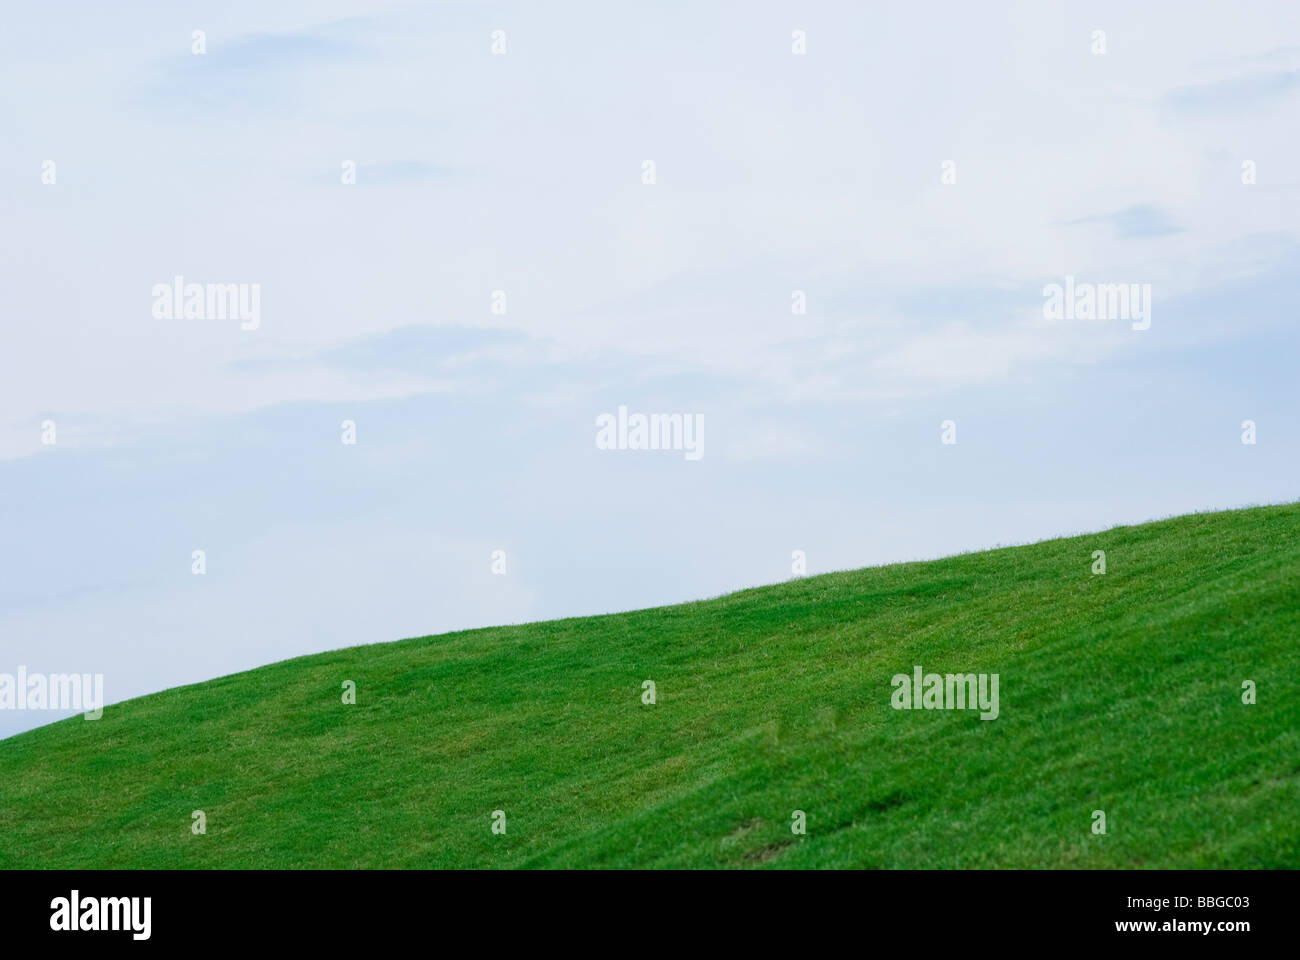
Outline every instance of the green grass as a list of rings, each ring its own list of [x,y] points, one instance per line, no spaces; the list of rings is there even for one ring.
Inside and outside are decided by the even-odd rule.
[[[111,706],[97,722],[78,717],[0,741],[0,867],[770,867],[1231,867],[1300,867],[1300,504],[1183,517],[1083,536],[938,560],[823,575],[674,607],[426,637],[305,657]],[[931,671],[1000,674],[1000,717],[984,722],[972,711],[893,711],[889,678],[916,665]],[[191,834],[191,811],[207,813],[207,835]],[[1094,549],[1106,550],[1107,574],[1090,573]],[[807,812],[807,836],[790,832],[795,809]],[[1242,705],[1242,680],[1256,682],[1258,703]],[[357,683],[356,706],[340,702],[344,680]],[[657,683],[657,705],[640,701],[645,679]],[[1107,836],[1090,831],[1097,808],[1107,813]],[[491,813],[505,810],[507,833],[491,833]]]

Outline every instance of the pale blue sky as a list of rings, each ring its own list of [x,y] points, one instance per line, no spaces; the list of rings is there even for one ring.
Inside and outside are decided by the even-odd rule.
[[[328,1],[9,6],[0,33],[0,286],[6,297],[0,376],[0,671],[103,672],[109,702],[309,652],[467,627],[686,601],[789,577],[791,550],[805,550],[812,573],[1026,541],[1195,510],[1295,499],[1300,465],[1296,364],[1300,310],[1300,8],[1293,4],[857,3],[400,3]],[[1044,321],[1042,288],[1069,273],[1084,281],[1152,284],[1152,325]],[[705,456],[595,449],[595,418],[623,403],[636,411],[704,414]],[[227,320],[155,320],[150,289],[180,273],[189,281],[261,283],[262,325],[252,333]],[[0,736],[50,721],[54,714],[0,712]],[[939,444],[943,419],[958,422],[957,446]],[[507,550],[508,574],[491,575],[491,550]],[[791,290],[807,291],[808,314],[790,314]],[[191,550],[207,551],[208,574],[190,574]],[[357,422],[358,444],[340,444],[341,420]],[[44,419],[57,422],[57,446],[40,445]],[[206,30],[207,54],[190,54],[192,30]],[[1239,442],[1246,418],[1259,424],[1256,446]],[[339,183],[344,160],[358,163],[357,185]],[[791,55],[794,29],[807,31],[807,55]],[[489,312],[495,289],[507,291],[507,315]],[[491,54],[492,31],[505,30],[508,53]],[[641,183],[642,161],[656,162],[657,184]],[[1106,31],[1106,54],[1091,53],[1093,30]],[[44,161],[56,161],[57,183],[40,182]]]

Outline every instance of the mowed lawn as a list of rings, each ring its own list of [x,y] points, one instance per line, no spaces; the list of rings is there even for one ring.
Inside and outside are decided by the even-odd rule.
[[[0,741],[0,867],[251,867],[1092,868],[1300,866],[1300,505],[1287,505],[1193,516],[953,558],[816,576],[679,606],[375,644],[305,657],[111,706],[97,722],[78,717]],[[999,717],[982,721],[974,710],[892,710],[890,678],[919,664],[928,672],[999,674]],[[1105,550],[1107,573],[1094,576],[1092,551]],[[807,835],[790,831],[795,810],[806,813]],[[190,831],[195,810],[206,813],[206,835]],[[342,703],[343,682],[356,682],[356,705]],[[1092,833],[1095,810],[1105,811],[1107,835]],[[657,703],[641,702],[646,679],[655,683]],[[1256,684],[1256,704],[1241,702],[1246,680]],[[505,834],[491,832],[496,810],[505,812]]]

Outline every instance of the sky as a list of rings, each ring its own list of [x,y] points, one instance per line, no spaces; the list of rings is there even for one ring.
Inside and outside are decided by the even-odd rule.
[[[812,574],[1026,542],[1196,511],[1293,500],[1299,495],[1300,5],[1288,3],[797,3],[183,2],[5,4],[0,27],[0,672],[102,673],[108,703],[308,653],[452,630],[678,603],[790,578],[796,549]],[[620,408],[701,419],[704,454],[597,447],[597,417]],[[1046,317],[1044,287],[1071,282],[1149,287],[1151,324]],[[232,317],[159,315],[155,286],[184,283],[258,285],[257,328]],[[65,712],[0,710],[0,737],[52,721]]]

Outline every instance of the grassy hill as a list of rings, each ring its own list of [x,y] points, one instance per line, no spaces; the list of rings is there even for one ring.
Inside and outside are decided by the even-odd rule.
[[[1300,504],[1201,515],[952,558],[817,576],[680,606],[427,637],[309,656],[111,706],[98,722],[75,718],[0,741],[0,867],[1298,867],[1300,853]],[[890,678],[919,664],[927,671],[1000,674],[1000,716],[986,721],[970,710],[894,710]],[[790,832],[794,810],[806,812],[807,836]],[[1107,835],[1092,834],[1093,810],[1106,811]],[[190,832],[194,810],[207,814],[207,835]],[[1257,684],[1257,704],[1242,704],[1243,680]],[[1105,550],[1107,573],[1092,574],[1093,550]],[[342,704],[342,683],[356,682],[357,704]],[[644,680],[656,682],[657,703],[642,704]],[[495,809],[506,812],[505,835],[490,831]]]

